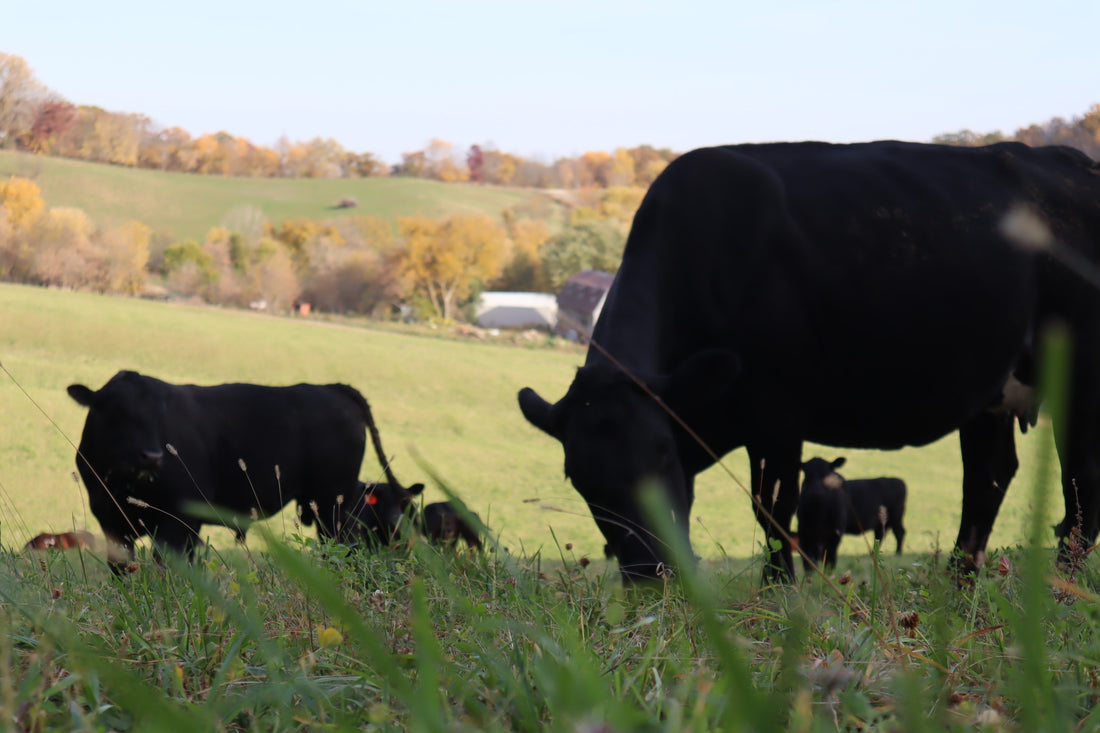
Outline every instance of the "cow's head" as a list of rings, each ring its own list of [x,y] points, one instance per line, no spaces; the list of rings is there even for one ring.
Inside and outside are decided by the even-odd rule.
[[[145,479],[153,477],[162,465],[165,445],[163,428],[167,407],[167,391],[163,382],[128,371],[121,371],[96,392],[81,384],[70,385],[66,391],[75,401],[89,409],[82,435],[79,451],[105,482],[111,473],[131,479]]]
[[[360,538],[369,544],[385,545],[391,543],[409,516],[414,497],[422,493],[425,487],[421,482],[406,488],[399,484],[359,482],[359,492],[352,504],[340,533],[341,538],[349,540]]]
[[[740,368],[735,355],[724,351],[706,351],[688,360],[671,375],[635,375],[646,387],[610,365],[587,365],[579,369],[565,397],[552,405],[528,387],[518,394],[521,409],[528,422],[562,442],[565,456],[565,473],[584,499],[607,542],[606,552],[616,555],[625,582],[658,577],[671,558],[666,540],[654,532],[639,503],[639,492],[650,484],[661,489],[672,512],[672,521],[686,542],[688,535],[690,505],[688,472],[699,469],[684,466],[684,452],[692,447],[688,435],[669,414],[669,410],[690,426],[726,395]]]

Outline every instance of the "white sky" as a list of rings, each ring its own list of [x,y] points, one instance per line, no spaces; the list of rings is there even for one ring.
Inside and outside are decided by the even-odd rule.
[[[270,2],[121,0],[36,2],[0,0],[0,51],[24,56],[40,81],[75,103],[146,114],[161,126],[181,126],[193,135],[222,130],[269,147],[283,134],[293,141],[329,136],[351,151],[376,153],[391,164],[437,137],[453,143],[459,152],[476,143],[547,162],[559,156],[645,144],[681,151],[704,145],[771,140],[819,139],[837,142],[881,138],[922,140],[964,128],[1010,133],[1027,124],[1080,115],[1100,99],[1100,0],[989,1],[985,0],[774,0],[699,2],[688,0],[595,0],[435,2],[424,0]]]

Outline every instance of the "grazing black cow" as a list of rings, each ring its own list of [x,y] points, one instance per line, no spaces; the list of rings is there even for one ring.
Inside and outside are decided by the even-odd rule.
[[[249,516],[267,517],[296,499],[306,526],[317,520],[319,534],[332,537],[341,499],[355,495],[365,446],[365,426],[373,424],[367,402],[355,388],[341,384],[274,387],[249,384],[228,384],[213,386],[175,385],[131,371],[120,371],[97,392],[77,383],[67,389],[72,398],[89,409],[77,455],[77,465],[89,495],[90,508],[109,539],[122,545],[132,557],[134,541],[145,535],[153,536],[157,551],[166,548],[191,555],[203,523],[218,523],[233,528],[242,539]]]
[[[1100,292],[1045,251],[1018,246],[1004,226],[1005,214],[1023,207],[1044,223],[1055,239],[1089,262],[1100,260],[1100,167],[1081,152],[1061,147],[1032,148],[1015,143],[969,148],[884,141],[846,146],[813,142],[730,146],[695,150],[673,161],[653,183],[636,214],[620,267],[594,331],[586,359],[564,397],[553,405],[527,387],[518,396],[527,421],[563,443],[566,470],[618,559],[624,580],[655,577],[670,555],[638,505],[639,485],[654,483],[662,488],[681,538],[688,539],[695,475],[736,446],[748,448],[754,511],[769,538],[788,528],[797,503],[802,443],[887,449],[926,444],[958,428],[964,463],[962,520],[956,546],[965,568],[982,563],[987,538],[1015,464],[1013,415],[1024,411],[1005,404],[1005,388],[1015,380],[1024,384],[1036,334],[1053,318],[1066,322],[1074,338],[1069,429],[1057,436],[1067,512],[1057,534],[1067,537],[1080,503],[1084,540],[1095,540],[1100,524]],[[769,576],[781,580],[794,576],[789,543],[779,536],[769,547]]]
[[[902,522],[905,510],[906,488],[905,482],[898,478],[846,479],[835,471],[845,463],[845,458],[841,457],[830,462],[818,457],[802,464],[804,476],[797,510],[799,543],[802,551],[805,571],[809,572],[814,564],[820,564],[823,559],[828,567],[835,567],[838,549],[843,533],[858,535],[870,530],[874,531],[876,540],[881,543],[888,529],[893,532],[897,543],[896,554],[901,554],[905,530]]]

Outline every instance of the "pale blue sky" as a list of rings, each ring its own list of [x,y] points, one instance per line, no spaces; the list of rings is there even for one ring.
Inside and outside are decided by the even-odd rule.
[[[667,2],[593,0],[437,2],[426,0],[271,2],[121,0],[36,2],[0,0],[0,50],[25,57],[41,81],[75,103],[146,114],[161,126],[182,126],[194,135],[221,130],[270,146],[283,134],[295,141],[330,136],[352,151],[376,153],[392,164],[437,136],[464,150],[474,142],[547,162],[558,156],[646,144],[678,151],[719,143],[804,139],[843,141],[882,138],[921,140],[963,128],[1011,132],[1022,125],[1081,114],[1100,101],[1100,0],[891,2],[887,0]]]

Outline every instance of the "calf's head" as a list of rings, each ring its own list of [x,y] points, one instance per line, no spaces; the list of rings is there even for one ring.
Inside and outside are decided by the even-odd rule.
[[[405,488],[399,484],[359,482],[359,490],[340,531],[340,538],[348,541],[360,539],[370,544],[386,545],[392,542],[411,513],[413,498],[423,492],[425,486],[420,482]]]
[[[676,414],[689,426],[726,392],[740,365],[730,352],[710,351],[689,359],[670,376],[639,376],[646,388],[613,366],[603,364],[582,366],[565,396],[553,405],[527,387],[518,394],[521,411],[531,424],[560,441],[564,449],[565,473],[586,502],[607,543],[606,551],[617,557],[624,582],[657,578],[671,558],[666,541],[654,531],[641,506],[638,494],[649,485],[662,492],[671,511],[671,523],[687,544],[690,512],[689,481],[693,478],[683,461],[685,444],[691,438],[668,413]]]
[[[844,531],[846,520],[846,501],[841,490],[845,479],[835,471],[845,464],[845,458],[840,457],[830,461],[817,457],[803,463],[801,467],[804,474],[797,512],[799,523],[798,529],[799,545],[807,573],[811,570],[810,562],[820,565],[830,547],[835,547],[839,537]]]

